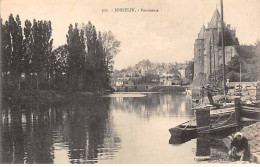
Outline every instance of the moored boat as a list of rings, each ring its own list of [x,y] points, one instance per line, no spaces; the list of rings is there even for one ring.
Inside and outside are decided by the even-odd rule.
[[[210,110],[210,108],[199,108],[195,109],[196,111],[196,116],[195,118],[191,120],[181,124],[173,128],[169,129],[169,133],[170,132],[172,136],[188,136],[196,134],[214,133],[217,132],[227,130],[238,127],[239,123],[238,120],[238,116],[234,105],[230,105],[230,106],[219,109],[216,109]]]
[[[173,136],[183,136],[183,137],[187,136],[191,136],[196,135],[197,131],[196,129],[197,125],[196,127],[196,123],[195,119],[191,120],[190,120],[177,126],[170,129],[169,130],[170,134]]]
[[[259,106],[244,104],[243,103],[241,113],[241,117],[246,118],[254,119],[260,121],[260,110]]]

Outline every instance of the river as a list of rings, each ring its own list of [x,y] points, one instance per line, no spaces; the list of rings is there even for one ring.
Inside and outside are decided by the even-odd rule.
[[[83,99],[75,99],[68,103],[46,104],[38,103],[35,101],[30,101],[10,106],[5,105],[3,108],[2,163],[52,163],[56,164],[63,163],[99,163],[103,164],[120,163],[132,163],[136,164],[143,163],[147,164],[156,163],[164,164],[175,163],[197,163],[200,155],[204,156],[209,155],[214,158],[226,160],[227,152],[226,148],[217,147],[218,143],[206,138],[195,138],[183,143],[183,139],[171,139],[168,129],[191,119],[195,115],[191,109],[191,100],[189,96],[177,94],[149,93],[127,93],[123,94],[114,94],[102,97],[91,97]]]

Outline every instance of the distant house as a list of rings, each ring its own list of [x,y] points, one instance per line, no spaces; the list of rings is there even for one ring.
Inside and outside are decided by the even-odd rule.
[[[112,86],[116,85],[116,81],[118,81],[114,78],[111,78],[110,81],[110,85]]]
[[[181,79],[180,75],[175,73],[176,74],[164,74],[160,76],[160,85],[170,86],[173,85],[177,85],[181,84]]]
[[[126,83],[129,81],[130,77],[118,77],[116,80],[116,84],[114,84],[118,87],[123,86],[125,82]]]
[[[160,85],[170,86],[171,85],[177,85],[181,84],[181,74],[177,69],[173,68],[171,69],[170,70],[170,71],[165,74],[164,72],[164,74],[160,76]]]
[[[124,81],[124,86],[128,87],[133,86],[135,86],[134,82],[131,80],[127,81]]]
[[[182,79],[186,78],[185,73],[185,69],[179,69],[178,71],[180,72],[180,76]]]
[[[124,84],[122,80],[117,80],[115,85],[118,86],[118,87],[123,85]]]
[[[172,80],[172,85],[177,85],[181,84],[181,79],[180,75],[176,74],[174,74]]]

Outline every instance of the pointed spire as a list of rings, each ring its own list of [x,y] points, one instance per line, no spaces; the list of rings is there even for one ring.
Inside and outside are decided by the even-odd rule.
[[[196,39],[204,39],[205,29],[206,29],[204,25],[204,22],[203,25],[198,35],[198,38]]]
[[[217,23],[220,18],[220,14],[217,8],[214,13],[208,26],[208,28],[217,28],[218,27]]]

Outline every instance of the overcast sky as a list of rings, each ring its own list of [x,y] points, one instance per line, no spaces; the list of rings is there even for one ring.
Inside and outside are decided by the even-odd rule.
[[[94,24],[99,31],[111,30],[121,43],[120,53],[115,58],[115,68],[120,69],[134,64],[143,59],[149,59],[155,62],[182,62],[193,59],[194,41],[203,23],[207,26],[216,8],[220,9],[220,0],[125,0],[33,0],[1,0],[1,16],[5,22],[10,13],[19,14],[22,21],[26,19],[48,20],[52,21],[54,44],[54,48],[66,43],[66,36],[69,24],[77,22],[80,23],[86,23],[90,21]],[[260,0],[224,0],[224,20],[233,27],[236,27],[237,35],[241,44],[253,44],[260,36]],[[132,13],[116,13],[112,12],[106,13],[101,12],[102,8],[112,10],[115,8],[134,8],[137,10],[142,8],[147,9],[159,9],[158,13],[142,13],[138,12]]]

